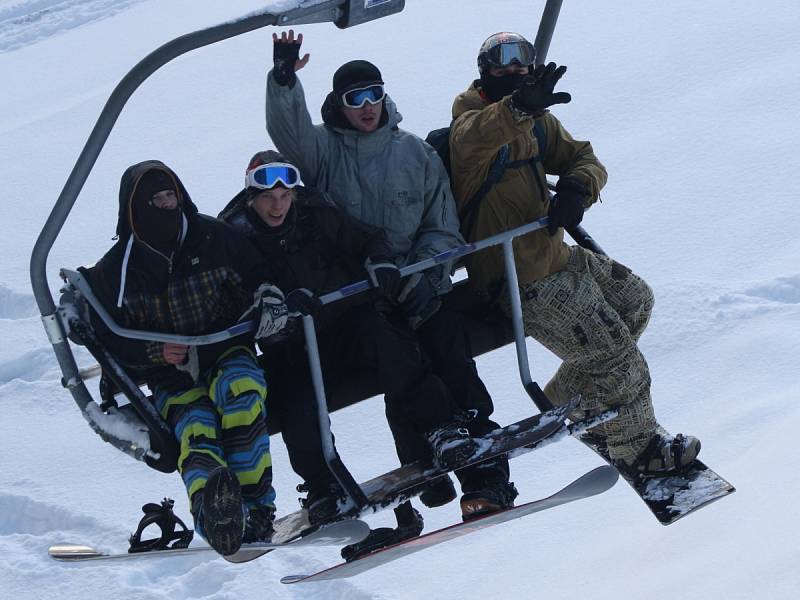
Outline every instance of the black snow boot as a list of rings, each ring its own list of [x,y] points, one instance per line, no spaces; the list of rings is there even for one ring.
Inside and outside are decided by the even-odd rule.
[[[273,523],[275,516],[275,509],[270,506],[256,506],[250,508],[246,519],[243,539],[243,543],[270,542],[274,531]]]
[[[672,472],[678,473],[693,462],[699,453],[701,446],[699,439],[681,434],[673,436],[665,433],[657,432],[651,439],[646,448],[642,451],[633,464],[627,468],[646,474],[660,475]]]
[[[462,520],[467,521],[478,517],[514,506],[514,499],[519,495],[513,483],[501,480],[483,484],[482,488],[471,491],[466,490],[460,501]]]
[[[345,499],[345,492],[335,480],[329,479],[322,481],[309,482],[298,487],[298,491],[307,491],[306,499],[301,500],[301,504],[308,514],[308,519],[311,525],[319,525],[333,520],[338,515],[340,501]]]
[[[369,536],[360,542],[346,546],[341,551],[341,555],[347,563],[383,548],[397,544],[411,538],[419,536],[424,526],[424,520],[420,513],[412,507],[411,502],[405,502],[394,509],[398,525],[396,528],[384,527],[371,530]]]
[[[477,451],[478,445],[470,435],[469,431],[463,426],[461,421],[454,421],[429,431],[425,436],[432,449],[434,466],[448,471],[461,466]]]
[[[195,514],[196,527],[200,530],[211,547],[221,555],[230,555],[236,553],[242,544],[244,529],[244,509],[239,482],[234,474],[226,467],[218,467],[212,473],[202,490],[193,496],[193,503],[196,507]]]
[[[457,495],[454,485],[448,474],[424,485],[424,491],[419,495],[420,500],[426,507],[431,508],[439,507],[445,505],[455,499]]]

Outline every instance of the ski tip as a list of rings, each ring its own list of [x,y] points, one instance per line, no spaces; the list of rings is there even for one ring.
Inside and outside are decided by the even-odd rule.
[[[309,577],[309,575],[289,575],[281,578],[280,581],[283,584],[290,584],[297,583]]]
[[[103,553],[90,546],[77,544],[59,544],[51,546],[47,551],[50,557],[56,560],[66,561],[90,558],[103,556]]]

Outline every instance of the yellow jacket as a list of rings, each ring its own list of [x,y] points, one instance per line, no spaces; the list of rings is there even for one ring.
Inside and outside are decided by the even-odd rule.
[[[461,231],[469,241],[476,241],[520,226],[547,215],[549,206],[546,174],[573,177],[585,185],[590,194],[586,201],[586,208],[596,201],[607,179],[607,171],[595,156],[589,141],[575,141],[554,115],[548,112],[538,118],[546,133],[547,147],[543,152],[544,160],[533,162],[532,166],[506,170],[502,178],[481,200],[468,231]],[[509,144],[509,162],[536,158],[541,151],[533,132],[534,118],[513,109],[510,96],[492,104],[482,96],[476,82],[454,100],[450,143],[452,178],[456,201],[460,213],[482,185],[501,147]],[[536,281],[564,268],[570,250],[564,242],[564,230],[560,229],[551,237],[545,228],[515,239],[514,248],[519,284]],[[470,283],[477,291],[489,293],[504,279],[502,249],[496,246],[469,256],[467,262]]]

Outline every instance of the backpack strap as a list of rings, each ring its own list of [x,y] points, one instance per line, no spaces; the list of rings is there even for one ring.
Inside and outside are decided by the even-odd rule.
[[[478,206],[495,184],[499,183],[507,169],[521,168],[530,165],[533,169],[543,197],[547,195],[547,191],[542,182],[535,163],[542,162],[547,146],[547,135],[545,130],[538,120],[534,120],[533,134],[538,144],[539,153],[531,158],[508,162],[510,150],[508,145],[502,146],[489,170],[487,178],[465,206],[460,215],[462,226],[462,232],[466,235],[472,227]]]

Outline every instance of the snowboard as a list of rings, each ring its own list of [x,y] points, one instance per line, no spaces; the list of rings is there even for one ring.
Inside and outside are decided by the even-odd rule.
[[[295,549],[312,546],[342,546],[362,541],[370,532],[368,524],[359,520],[349,519],[331,523],[290,541],[281,542],[245,544],[236,554],[222,557],[230,562],[241,563],[256,559],[276,549],[285,548]],[[130,553],[105,553],[91,546],[78,544],[59,544],[50,547],[48,552],[50,557],[58,561],[71,562],[123,561],[208,554],[216,555],[215,551],[207,545],[176,549],[169,549]]]
[[[620,466],[610,459],[604,441],[588,433],[579,437],[580,441],[593,450],[612,466],[618,469],[620,475],[636,492],[661,524],[669,525],[690,514],[734,492],[736,488],[697,458],[679,473],[659,476],[642,474]],[[671,435],[660,426],[657,431],[663,435]]]
[[[310,574],[284,576],[280,581],[289,584],[346,578],[360,574],[398,559],[466,535],[531,514],[602,493],[614,486],[619,476],[616,470],[609,466],[601,466],[587,473],[549,497],[520,505],[446,527],[372,552],[352,561],[341,563],[329,568]]]

